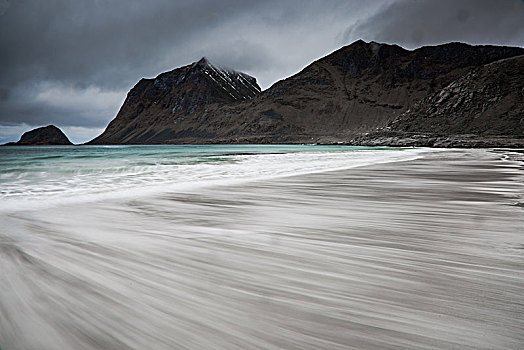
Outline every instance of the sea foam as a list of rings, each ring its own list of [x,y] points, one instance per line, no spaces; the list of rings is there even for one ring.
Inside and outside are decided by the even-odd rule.
[[[0,191],[0,211],[27,210],[69,203],[145,195],[177,190],[239,182],[338,170],[374,164],[414,159],[428,149],[377,149],[337,146],[264,146],[184,146],[83,147],[50,147],[22,149],[16,148],[13,154],[1,152]]]

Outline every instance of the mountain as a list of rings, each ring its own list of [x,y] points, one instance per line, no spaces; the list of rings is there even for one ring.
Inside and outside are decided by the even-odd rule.
[[[523,103],[524,93],[524,55],[501,60],[473,69],[438,91],[426,97],[396,119],[390,126],[393,130],[441,133],[445,134],[462,132],[483,135],[517,135],[524,130],[524,107]]]
[[[92,140],[89,144],[133,144],[173,142],[179,139],[190,138],[196,139],[214,137],[214,133],[203,127],[217,112],[220,106],[237,104],[243,101],[251,99],[260,93],[261,89],[254,78],[246,74],[213,66],[205,57],[197,62],[162,74],[153,79],[141,79],[131,90],[116,117],[108,126],[103,134]]]
[[[63,132],[60,129],[53,125],[42,127],[34,129],[23,134],[18,142],[12,142],[5,145],[73,145]]]
[[[466,77],[471,73],[470,85],[481,78],[484,85],[505,84],[502,76],[506,70],[516,73],[515,81],[522,81],[521,60],[508,58],[524,55],[523,48],[492,46],[474,46],[458,43],[424,47],[410,51],[395,45],[358,41],[308,65],[295,75],[279,82],[261,93],[254,78],[241,73],[217,68],[204,59],[191,65],[162,74],[154,79],[143,79],[132,89],[117,116],[103,133],[90,143],[214,143],[339,142],[364,142],[363,136],[396,128],[398,132],[409,125],[416,129],[419,118],[425,119],[421,113],[428,104],[439,100],[436,96],[447,88],[452,95],[456,89],[454,82],[464,87],[460,94],[466,95]],[[481,120],[493,118],[502,120],[494,131],[505,134],[514,129],[513,110],[522,110],[522,97],[517,90],[513,96],[515,100],[513,104],[496,100]],[[466,102],[465,95],[463,101],[453,108],[464,110],[464,115],[472,115],[477,112],[467,110],[477,99]],[[495,77],[487,67],[502,60],[507,60],[499,68],[499,78]],[[456,127],[442,132],[465,132],[464,124],[455,123]],[[448,118],[442,108],[433,118]],[[431,129],[436,121],[432,120],[420,130]],[[512,90],[500,87],[488,94]],[[403,120],[393,126],[392,121]],[[455,100],[449,96],[446,103]],[[460,120],[460,114],[453,114]]]

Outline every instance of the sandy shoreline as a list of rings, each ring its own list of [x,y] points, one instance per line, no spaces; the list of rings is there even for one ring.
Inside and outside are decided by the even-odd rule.
[[[87,207],[74,206],[10,218],[10,223],[27,231],[2,243],[0,257],[4,272],[0,278],[0,345],[1,349],[109,348],[334,349],[445,348],[478,349],[516,349],[524,346],[524,248],[524,212],[521,206],[524,185],[522,163],[499,160],[503,155],[483,150],[432,151],[418,160],[225,186],[140,198],[117,205],[110,201]]]

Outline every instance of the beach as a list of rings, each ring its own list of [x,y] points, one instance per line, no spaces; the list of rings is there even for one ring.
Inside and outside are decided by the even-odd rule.
[[[97,194],[96,199],[56,201],[51,205],[34,206],[29,210],[4,208],[0,216],[0,349],[435,349],[518,349],[524,347],[524,171],[522,154],[510,150],[426,149],[405,157],[381,158],[380,162],[358,163],[355,167],[339,165],[339,153],[328,171],[322,171],[321,162],[313,172],[298,166],[292,173],[263,173],[272,164],[276,170],[289,164],[293,156],[262,161],[258,177],[251,174],[239,181],[213,179],[198,186],[157,186],[154,192],[143,191],[139,184],[124,195]]]

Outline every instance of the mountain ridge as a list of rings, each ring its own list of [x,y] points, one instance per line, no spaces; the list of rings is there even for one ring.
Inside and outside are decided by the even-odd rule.
[[[524,54],[524,48],[484,45],[474,46],[456,42],[407,50],[399,46],[359,40],[311,63],[298,73],[277,82],[262,92],[254,77],[230,70],[217,69],[205,58],[191,64],[161,74],[153,79],[141,79],[129,93],[121,109],[105,131],[88,144],[125,143],[272,143],[349,142],[360,135],[382,130],[404,113],[472,70],[496,61]]]

